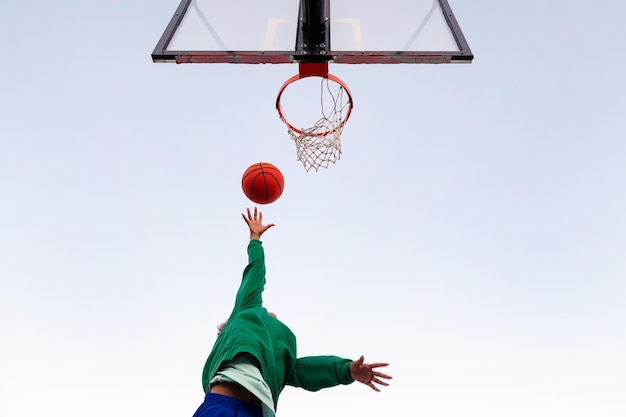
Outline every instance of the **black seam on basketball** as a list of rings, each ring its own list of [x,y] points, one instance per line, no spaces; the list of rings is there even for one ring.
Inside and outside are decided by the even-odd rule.
[[[252,189],[254,189],[254,185],[255,186],[257,181],[263,181],[264,188],[267,189],[263,175],[262,171],[261,173],[257,173],[253,181]],[[261,196],[254,196],[258,198],[259,198],[260,201],[257,202],[260,204],[266,204],[267,200],[267,195],[265,198],[265,202],[263,202]]]
[[[266,203],[270,201],[269,195],[268,182],[267,184],[266,173],[264,172],[261,174],[263,178],[263,182],[265,193],[265,199]]]
[[[269,173],[268,171],[267,175],[274,179],[274,180],[278,186],[282,194],[283,187],[280,180],[279,181],[279,177],[273,173]],[[267,184],[267,179],[266,182]]]
[[[266,178],[265,177],[265,173],[264,164],[261,162],[259,165],[261,171],[261,175],[263,176],[264,187],[265,193],[265,201],[266,203],[269,202],[269,196]]]

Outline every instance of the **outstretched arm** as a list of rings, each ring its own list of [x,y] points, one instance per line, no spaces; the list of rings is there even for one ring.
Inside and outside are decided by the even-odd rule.
[[[392,377],[374,370],[374,368],[383,367],[389,365],[386,363],[365,364],[363,355],[356,361],[335,356],[308,356],[297,359],[294,372],[290,378],[286,381],[287,385],[303,388],[310,391],[314,391],[339,385],[345,385],[350,384],[355,380],[363,383],[376,391],[380,391],[376,384],[384,386],[389,384],[382,379],[391,379]]]
[[[232,314],[234,314],[242,309],[260,307],[262,306],[262,293],[264,289],[265,281],[265,270],[264,253],[260,239],[261,235],[274,224],[262,225],[262,214],[255,207],[253,215],[250,209],[247,209],[247,215],[241,214],[250,229],[250,241],[247,248],[248,256],[248,264],[245,268],[240,286],[236,296],[235,305]]]
[[[262,225],[262,214],[255,206],[253,215],[248,207],[247,212],[247,216],[242,213],[242,217],[247,224],[249,228],[250,232],[250,240],[260,240],[261,235],[270,228],[274,226],[273,223],[266,225]]]
[[[364,356],[361,356],[359,359],[350,363],[349,368],[350,374],[353,379],[366,385],[378,392],[381,390],[374,384],[378,384],[382,386],[388,386],[389,384],[382,379],[392,379],[392,377],[390,376],[374,370],[376,368],[388,366],[388,363],[380,363],[368,364],[364,363]]]

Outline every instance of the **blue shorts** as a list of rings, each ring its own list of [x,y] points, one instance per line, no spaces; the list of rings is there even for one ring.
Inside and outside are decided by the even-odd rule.
[[[208,392],[203,403],[194,414],[193,417],[262,417],[262,410],[248,403],[226,396]]]

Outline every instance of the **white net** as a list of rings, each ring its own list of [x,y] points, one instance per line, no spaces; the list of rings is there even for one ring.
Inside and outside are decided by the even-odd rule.
[[[338,161],[341,156],[341,146],[340,137],[352,105],[350,96],[340,84],[331,85],[328,78],[322,78],[321,87],[321,117],[312,127],[295,129],[283,117],[283,120],[288,127],[289,134],[296,146],[297,158],[303,165],[307,172],[312,168],[316,171],[321,167],[328,168],[329,164]]]
[[[335,127],[332,132],[318,137],[317,133],[326,131],[329,127],[323,125],[330,124],[326,119],[320,119],[320,125],[306,130],[301,134],[289,129],[289,134],[294,141],[296,146],[296,152],[298,160],[302,163],[308,172],[312,167],[316,171],[321,167],[328,168],[329,163],[334,163],[341,158],[341,148],[340,137],[343,127],[339,126]]]

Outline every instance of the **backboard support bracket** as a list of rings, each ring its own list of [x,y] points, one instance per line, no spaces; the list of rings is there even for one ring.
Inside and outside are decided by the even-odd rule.
[[[299,78],[302,78],[314,76],[328,78],[329,70],[329,65],[328,61],[318,62],[307,62],[299,62]]]
[[[330,0],[300,0],[297,24],[297,30],[294,60],[301,61],[328,61],[332,59],[330,40]]]

